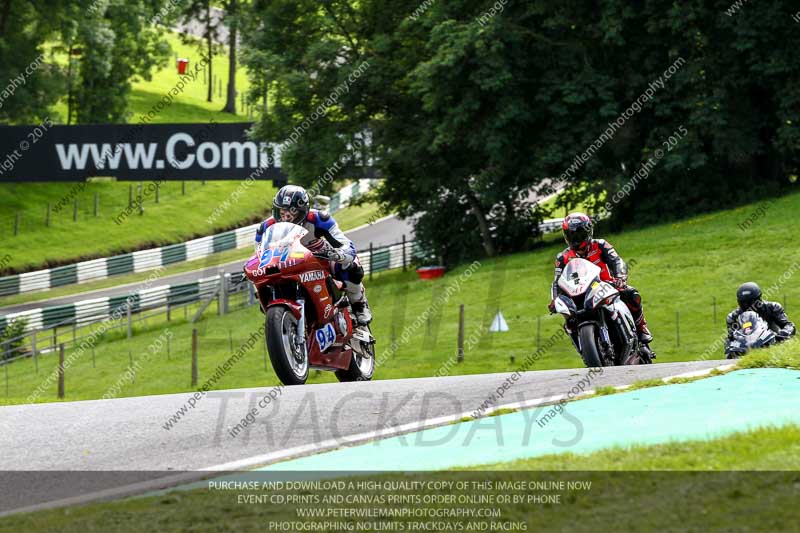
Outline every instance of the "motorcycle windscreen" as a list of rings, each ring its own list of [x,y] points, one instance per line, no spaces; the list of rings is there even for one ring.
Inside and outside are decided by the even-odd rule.
[[[262,252],[260,258],[259,268],[269,265],[271,261],[285,262],[294,243],[308,233],[306,229],[298,225],[286,222],[279,222],[267,228],[262,241]]]
[[[600,275],[601,269],[592,263],[584,259],[577,258],[568,262],[559,278],[558,285],[565,293],[572,297],[578,296],[584,294],[589,288],[592,282]]]
[[[737,320],[738,324],[738,330],[735,335],[742,342],[751,347],[758,346],[762,343],[769,340],[773,333],[764,320],[756,313],[752,311],[747,311],[739,316]]]
[[[301,226],[287,222],[279,222],[270,226],[267,230],[262,241],[264,244],[279,245],[284,244],[291,245],[295,238],[295,237],[302,238],[308,231]]]

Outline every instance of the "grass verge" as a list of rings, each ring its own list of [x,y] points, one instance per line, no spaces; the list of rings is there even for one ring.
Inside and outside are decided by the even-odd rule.
[[[718,439],[685,441],[653,445],[618,446],[583,455],[568,452],[503,463],[491,463],[466,469],[482,471],[507,470],[564,471],[646,471],[650,470],[707,471],[729,471],[734,470],[747,471],[770,470],[800,471],[800,426],[790,425],[782,427],[766,427],[735,433]]]

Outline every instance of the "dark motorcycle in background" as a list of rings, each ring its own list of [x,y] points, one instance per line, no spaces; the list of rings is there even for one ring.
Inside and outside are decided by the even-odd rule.
[[[265,314],[265,333],[267,348],[273,368],[281,382],[286,385],[297,385],[306,383],[310,368],[334,371],[339,381],[359,381],[372,379],[375,365],[374,340],[368,326],[357,326],[349,300],[342,290],[344,285],[332,277],[328,260],[315,255],[299,241],[308,231],[295,224],[280,222],[271,226],[265,235],[261,249],[244,266],[244,277],[254,284],[261,309]]]
[[[652,363],[652,353],[648,346],[639,343],[634,319],[626,304],[621,300],[619,291],[612,285],[600,279],[601,268],[582,258],[576,258],[568,262],[558,280],[558,286],[565,293],[555,299],[555,311],[565,317],[565,327],[587,367],[615,366]]]
[[[750,350],[761,348],[775,344],[778,340],[776,334],[769,326],[766,321],[753,311],[746,311],[738,316],[732,339],[725,348],[725,354],[728,359],[738,358],[744,355]]]

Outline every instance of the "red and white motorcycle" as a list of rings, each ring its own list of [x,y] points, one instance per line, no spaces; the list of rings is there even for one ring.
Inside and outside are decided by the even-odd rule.
[[[558,286],[565,293],[555,299],[555,311],[565,316],[565,327],[587,367],[593,367],[652,363],[651,351],[648,346],[639,343],[634,319],[626,304],[620,298],[619,291],[612,285],[600,279],[601,268],[589,261],[581,258],[575,258],[568,262],[558,280]]]

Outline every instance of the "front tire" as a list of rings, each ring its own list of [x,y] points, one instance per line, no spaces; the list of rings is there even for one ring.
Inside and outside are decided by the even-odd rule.
[[[297,335],[297,320],[290,310],[282,306],[268,308],[265,323],[265,334],[267,348],[273,368],[280,381],[285,385],[301,385],[306,383],[309,373],[309,363],[307,354],[295,342]]]
[[[603,366],[602,361],[597,344],[597,326],[594,324],[583,324],[580,329],[579,334],[581,350],[581,355],[586,367],[590,368]]]

